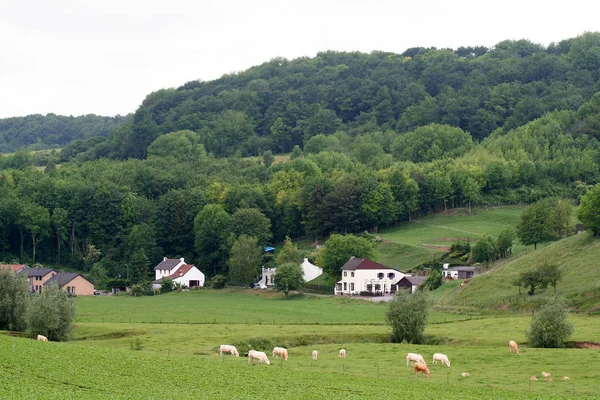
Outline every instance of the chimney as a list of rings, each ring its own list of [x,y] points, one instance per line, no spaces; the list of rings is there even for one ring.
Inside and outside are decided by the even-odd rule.
[[[448,270],[449,266],[449,263],[445,263],[444,265],[443,263],[443,268],[444,270]]]
[[[167,259],[167,257],[163,257],[163,261],[166,261]]]
[[[308,258],[304,258],[304,263],[308,263]]]
[[[184,261],[184,258],[180,258],[180,260],[182,263],[186,263]]]

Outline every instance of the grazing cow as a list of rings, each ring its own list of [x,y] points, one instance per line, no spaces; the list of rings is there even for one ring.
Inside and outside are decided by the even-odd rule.
[[[513,352],[513,351],[519,354],[519,349],[517,343],[511,340],[510,342],[509,340],[509,353]]]
[[[532,376],[531,375],[530,380],[535,381],[539,380],[535,377],[537,376]]]
[[[411,364],[413,364],[413,362],[424,364],[426,365],[426,363],[422,355],[414,353],[408,353],[406,357],[407,363],[407,367],[410,361]]]
[[[318,358],[318,352],[317,350],[313,350],[312,353],[312,358],[313,360],[317,360]]]
[[[433,356],[433,364],[436,364],[438,361],[442,363],[442,364],[446,364],[449,368],[450,366],[450,362],[447,356],[443,354],[439,353],[435,353]]]
[[[414,365],[415,373],[418,377],[418,373],[420,372],[423,374],[421,375],[426,374],[426,378],[430,378],[430,371],[428,367],[425,363],[417,363]]]
[[[561,380],[569,380],[571,379],[567,376],[563,376],[562,375]]]
[[[553,378],[551,377],[546,377],[544,380],[548,382],[552,382],[553,380]]]
[[[460,374],[462,375],[461,376],[466,378],[467,377],[471,376],[470,375],[469,373],[464,372]]]
[[[46,337],[42,335],[37,335],[37,340],[42,341],[46,341],[46,342],[48,341],[47,337]]]
[[[220,351],[219,355],[223,356],[223,353],[229,353],[234,356],[239,357],[239,353],[235,346],[231,345],[221,345],[220,347]]]
[[[248,362],[250,365],[254,359],[258,360],[260,364],[265,363],[266,365],[270,365],[270,362],[267,356],[264,352],[254,351],[256,350],[250,350],[248,353]]]
[[[339,358],[345,359],[346,357],[346,350],[344,349],[340,349],[339,354]]]
[[[287,349],[280,347],[276,347],[273,349],[272,356],[275,358],[279,358],[277,357],[281,356],[283,360],[288,360],[288,354]]]
[[[544,371],[540,374],[542,374],[542,376],[546,377],[550,377],[551,375],[552,374]]]

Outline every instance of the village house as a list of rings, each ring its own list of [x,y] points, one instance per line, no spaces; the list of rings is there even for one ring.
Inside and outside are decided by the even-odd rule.
[[[310,262],[308,258],[304,258],[304,261],[300,265],[302,269],[303,273],[303,278],[306,283],[314,279],[323,274],[322,268],[315,265]],[[274,285],[274,281],[273,279],[276,272],[276,268],[268,268],[262,267],[261,280],[257,283],[270,287]]]
[[[424,283],[428,276],[414,276],[406,275],[399,280],[395,285],[398,291],[403,290],[407,291],[410,294],[414,294],[418,287]]]
[[[45,283],[43,288],[47,288],[50,284],[57,284],[59,288],[66,291],[69,294],[74,296],[85,295],[94,295],[94,285],[95,284],[78,273],[68,272],[59,272],[51,276]]]
[[[6,270],[8,269],[13,271],[14,272],[18,273],[27,268],[30,268],[25,264],[0,264],[0,269]]]
[[[449,264],[444,264],[442,274],[443,274],[443,278],[448,279],[470,279],[476,275],[476,268],[469,266],[461,266],[449,267]]]
[[[41,293],[45,284],[55,275],[59,272],[51,268],[25,268],[19,271],[19,275],[27,277],[29,285],[30,291],[35,292]]]
[[[152,283],[152,288],[156,289],[160,288],[164,279],[169,279],[180,286],[189,288],[194,287],[203,287],[205,282],[205,275],[193,265],[185,263],[184,258],[174,259],[169,259],[164,257],[162,262],[161,262],[154,268],[155,272],[155,279]]]
[[[386,266],[372,261],[366,258],[358,258],[352,257],[346,262],[342,268],[342,279],[336,283],[334,290],[334,295],[358,295],[367,293],[376,294],[385,294],[394,293],[396,289],[394,284],[401,278],[405,276],[403,272],[395,270]]]

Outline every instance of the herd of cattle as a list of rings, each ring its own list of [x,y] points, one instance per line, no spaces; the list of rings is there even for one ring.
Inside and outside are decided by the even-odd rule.
[[[430,370],[425,360],[421,354],[415,353],[408,353],[406,357],[407,365],[412,364],[416,375],[420,373],[430,379],[431,374]],[[271,365],[266,353],[249,349],[248,354],[248,363],[252,365],[255,359],[261,364]],[[282,347],[274,347],[272,354],[272,358],[282,358],[282,360],[288,360],[288,350]],[[450,367],[450,361],[447,355],[439,353],[434,353],[432,360],[432,364],[442,363]],[[221,345],[219,354],[221,355],[228,353],[239,358],[239,353],[236,347],[232,345]],[[509,353],[514,352],[519,355],[519,349],[517,343],[511,340],[509,343]],[[339,358],[343,359],[346,358],[346,349],[339,349]],[[546,381],[552,381],[551,374],[546,372],[541,372]],[[312,360],[318,360],[318,350],[312,350]],[[469,372],[464,372],[460,375],[466,378],[470,376]],[[569,380],[569,377],[563,375],[562,380]],[[538,380],[535,376],[531,376],[530,380]]]

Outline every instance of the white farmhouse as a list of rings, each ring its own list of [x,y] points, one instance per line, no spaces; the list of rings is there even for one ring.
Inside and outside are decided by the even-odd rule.
[[[152,283],[152,287],[156,289],[161,287],[162,280],[166,278],[171,280],[175,283],[188,288],[200,286],[199,287],[204,286],[205,280],[205,275],[193,265],[187,264],[185,263],[184,258],[174,259],[169,259],[164,257],[162,262],[157,265],[154,269],[155,271],[156,278]]]
[[[303,273],[303,278],[306,283],[314,279],[323,274],[322,268],[315,265],[309,262],[308,258],[304,258],[304,261],[300,265],[302,269]],[[261,280],[257,283],[261,283],[269,287],[274,285],[274,276],[276,272],[276,268],[268,268],[262,267]]]
[[[335,295],[358,295],[362,292],[379,293],[385,294],[388,293],[394,293],[396,289],[395,283],[406,275],[402,272],[398,271],[384,265],[372,261],[366,258],[358,258],[352,257],[346,262],[342,268],[342,279],[336,283],[334,291]]]

